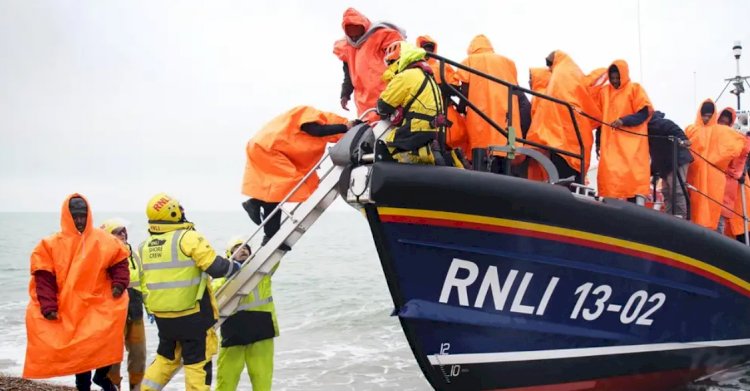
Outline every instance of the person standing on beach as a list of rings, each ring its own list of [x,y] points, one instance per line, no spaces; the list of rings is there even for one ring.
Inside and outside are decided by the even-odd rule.
[[[128,240],[128,234],[125,221],[118,219],[108,219],[102,223],[100,228],[116,237],[127,247],[129,252],[128,263],[130,275],[130,283],[128,289],[129,303],[125,331],[125,347],[128,353],[127,365],[129,386],[131,391],[136,391],[140,389],[140,384],[144,375],[146,359],[146,343],[143,316],[143,296],[140,285],[140,276],[141,272],[137,253],[133,252]],[[108,376],[119,390],[122,379],[120,372],[120,362],[111,366]]]
[[[164,193],[159,193],[149,200],[146,207],[150,235],[139,247],[142,274],[140,282],[147,308],[155,317],[159,338],[156,357],[147,369],[141,385],[143,391],[161,391],[182,367],[185,371],[185,389],[192,391],[209,391],[212,383],[212,357],[217,351],[217,338],[213,327],[218,318],[218,309],[208,281],[208,276],[215,278],[227,277],[238,271],[242,265],[238,262],[227,260],[218,255],[202,234],[196,231],[193,224],[187,220],[184,210],[176,199]]]
[[[97,369],[92,380],[106,391],[118,390],[107,376],[110,365],[122,361],[122,344],[129,298],[122,296],[129,284],[128,251],[122,243],[110,234],[94,226],[88,201],[81,194],[72,194],[66,198],[62,206],[61,231],[42,239],[33,251],[31,257],[30,301],[26,313],[27,347],[23,375],[26,379],[41,379],[76,374],[76,386],[79,391],[91,390],[91,369]]]

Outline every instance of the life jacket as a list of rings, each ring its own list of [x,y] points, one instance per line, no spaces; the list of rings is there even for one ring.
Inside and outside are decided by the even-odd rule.
[[[271,277],[280,265],[276,265],[268,275],[264,276],[255,288],[247,295],[240,300],[239,305],[235,312],[222,324],[221,329],[222,346],[226,347],[249,344],[261,340],[275,337],[279,335],[278,323],[272,293],[272,284]],[[215,291],[227,282],[226,278],[212,280],[211,286]],[[232,256],[228,253],[227,257]]]
[[[140,279],[141,277],[140,261],[138,258],[138,254],[133,252],[131,245],[128,243],[126,243],[129,253],[128,259],[128,263],[130,275],[130,282],[128,287],[136,290],[141,291]]]
[[[139,252],[141,256],[142,284],[148,291],[144,298],[148,309],[154,313],[165,312],[178,312],[192,309],[202,297],[206,288],[207,278],[200,268],[196,267],[195,261],[185,254],[180,247],[179,243],[186,230],[177,230],[161,234],[154,234],[141,244]]]

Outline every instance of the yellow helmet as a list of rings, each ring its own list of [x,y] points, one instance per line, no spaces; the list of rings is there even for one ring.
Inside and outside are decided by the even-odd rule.
[[[159,193],[151,198],[148,202],[146,208],[146,214],[149,222],[178,222],[182,220],[183,216],[183,210],[178,200],[165,193]]]
[[[245,243],[246,238],[245,237],[240,235],[236,235],[231,238],[230,239],[227,243],[225,253],[227,258],[231,257],[233,253],[235,247],[244,243]],[[250,248],[249,244],[248,243],[247,246],[249,250]]]
[[[128,224],[124,219],[118,218],[106,219],[101,225],[100,228],[111,234],[116,230],[120,228],[125,228]]]

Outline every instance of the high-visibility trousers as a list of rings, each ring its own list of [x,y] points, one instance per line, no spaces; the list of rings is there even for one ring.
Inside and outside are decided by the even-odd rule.
[[[244,368],[246,367],[252,386],[253,391],[270,391],[272,385],[274,350],[274,345],[273,338],[262,340],[251,344],[220,348],[217,363],[217,382],[216,391],[235,391],[239,382]]]
[[[140,384],[144,376],[146,360],[146,346],[145,331],[143,319],[127,320],[125,331],[125,347],[128,353],[127,360],[127,364],[128,378],[131,390],[136,389],[137,385]],[[120,389],[122,389],[120,384],[122,379],[120,371],[121,367],[120,363],[116,363],[111,366],[108,376],[113,383]]]
[[[185,390],[190,391],[209,391],[212,379],[212,365],[211,358],[216,352],[218,344],[216,333],[212,327],[206,331],[205,341],[183,340],[179,341],[160,339],[156,358],[147,369],[141,385],[141,391],[161,391],[183,365],[185,372]]]

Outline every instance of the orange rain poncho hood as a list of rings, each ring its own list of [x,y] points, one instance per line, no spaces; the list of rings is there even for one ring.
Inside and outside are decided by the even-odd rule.
[[[309,106],[298,106],[274,118],[253,136],[247,144],[246,151],[247,161],[243,179],[242,194],[268,202],[280,202],[295,186],[318,162],[322,158],[327,143],[338,141],[344,134],[339,134],[322,137],[315,137],[301,130],[301,124],[315,122],[322,125],[347,124],[347,119],[332,113],[324,112]],[[289,200],[289,202],[302,202],[318,187],[319,178],[314,172],[311,177],[305,182]]]
[[[623,60],[616,60],[610,65],[618,69],[621,81],[619,89],[609,84],[602,89],[600,98],[603,123],[609,124],[619,119],[637,112],[644,107],[648,107],[649,114],[647,119],[639,125],[631,127],[620,127],[628,132],[615,129],[607,125],[601,125],[600,162],[598,172],[598,191],[600,196],[624,199],[633,197],[637,195],[648,195],[650,190],[650,160],[648,140],[648,121],[653,112],[653,107],[644,89],[637,83],[630,81],[628,64]]]
[[[527,137],[528,140],[532,141],[574,153],[580,153],[581,149],[572,119],[566,107],[547,100],[536,98],[538,102]],[[591,97],[585,76],[578,66],[564,51],[556,50],[554,56],[552,70],[549,84],[546,89],[546,94],[569,103],[573,106],[595,117],[600,117],[599,107],[596,101]],[[593,142],[593,130],[596,125],[589,120],[576,113],[575,117],[580,131],[585,157],[584,165],[582,169],[580,159],[567,156],[560,155],[571,168],[585,175],[590,161],[590,152]],[[532,179],[544,179],[536,176]]]
[[[442,83],[442,78],[440,74],[440,63],[436,59],[432,58],[428,58],[427,62],[432,70],[434,76],[437,83]],[[416,42],[416,46],[421,48],[423,44],[428,43],[433,43],[434,49],[433,53],[438,54],[438,44],[433,38],[428,35],[422,35],[417,38]],[[455,70],[450,65],[446,64],[445,69],[446,78],[448,83],[455,84]]]
[[[471,42],[467,50],[467,55],[487,53],[494,53],[494,49],[489,39],[485,35],[481,34],[474,37]]]
[[[717,118],[717,123],[721,116],[728,113],[729,114],[731,119],[729,125],[730,127],[736,122],[737,116],[735,109],[731,107],[726,107],[720,112],[718,117]]]
[[[385,88],[385,83],[381,77],[386,68],[384,61],[385,50],[391,43],[404,40],[406,32],[391,23],[383,22],[372,24],[369,19],[354,8],[349,8],[344,12],[341,26],[354,25],[362,26],[366,33],[355,42],[348,35],[334,43],[333,52],[340,60],[347,63],[354,91],[354,98],[359,116],[368,109],[376,107],[378,97]]]
[[[699,107],[694,124],[688,127],[685,132],[691,143],[691,151],[695,158],[688,171],[687,182],[712,199],[710,199],[695,191],[690,191],[691,213],[692,222],[713,230],[717,227],[721,211],[721,204],[725,193],[726,177],[725,173],[731,160],[740,155],[745,143],[744,137],[730,128],[722,125],[717,124],[718,114],[714,102],[710,99],[706,99]],[[704,124],[701,114],[701,109],[705,103],[713,107],[713,112],[708,123]]]
[[[457,70],[456,75],[456,80],[469,85],[469,100],[501,127],[507,129],[508,97],[508,88],[504,86],[463,70]],[[494,52],[492,45],[487,37],[483,35],[477,35],[471,42],[467,50],[468,56],[462,64],[518,86],[516,65],[513,61]],[[473,109],[467,108],[465,120],[469,144],[469,148],[486,148],[491,145],[506,145],[507,139],[476,113]],[[518,98],[513,96],[512,124],[519,135],[521,131]]]
[[[111,281],[108,277],[107,269],[128,258],[129,252],[117,238],[101,229],[94,227],[90,205],[87,200],[88,216],[85,230],[81,234],[76,227],[68,206],[70,198],[77,197],[85,198],[78,194],[72,194],[63,201],[61,216],[61,231],[45,238],[36,246],[31,256],[31,273],[44,270],[54,274],[57,286],[58,320],[46,320],[42,314],[39,301],[36,295],[36,284],[32,275],[29,288],[30,300],[26,313],[27,347],[23,378],[46,378],[71,375],[117,363],[122,360],[124,331],[128,305],[127,294],[117,298],[112,297]]]

